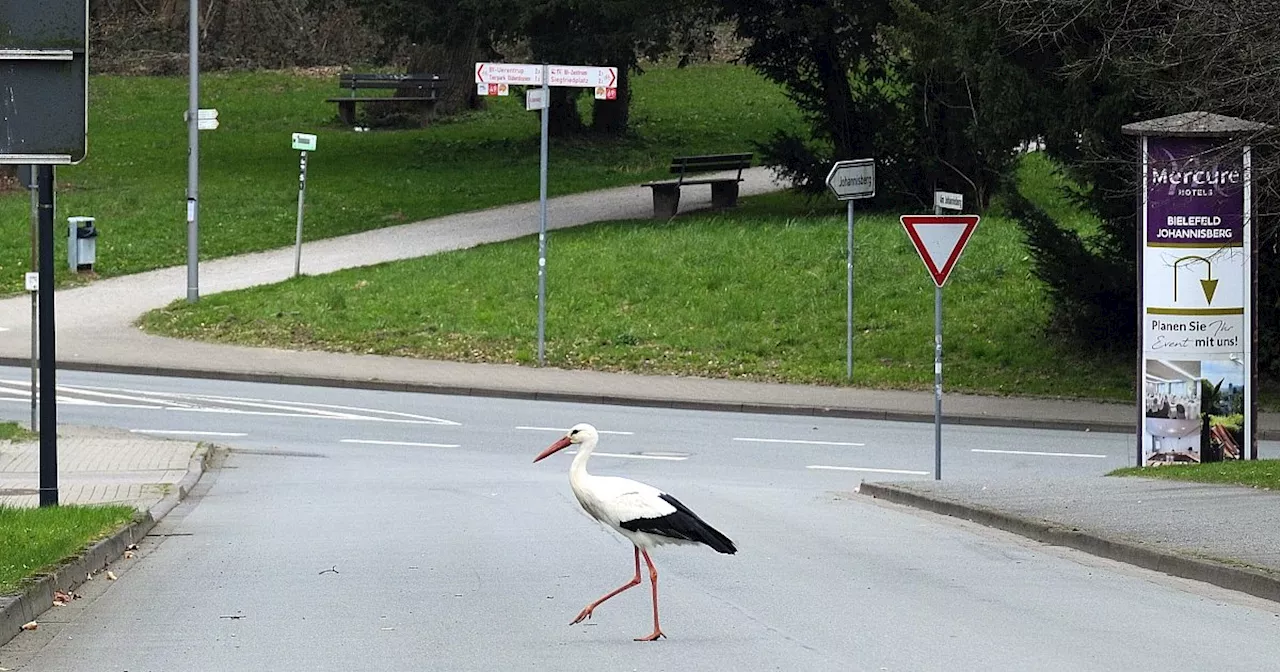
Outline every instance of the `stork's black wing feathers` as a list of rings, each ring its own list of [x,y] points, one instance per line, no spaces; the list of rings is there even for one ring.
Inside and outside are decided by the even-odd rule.
[[[656,518],[642,518],[619,522],[622,528],[636,532],[641,532],[702,543],[721,553],[734,554],[737,549],[730,539],[704,521],[691,510],[670,494],[661,494],[659,497],[675,508],[675,512]]]

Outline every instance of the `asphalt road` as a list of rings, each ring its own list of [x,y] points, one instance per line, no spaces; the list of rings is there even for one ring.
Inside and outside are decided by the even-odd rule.
[[[277,670],[1070,670],[1267,669],[1280,654],[1277,605],[849,494],[861,479],[932,478],[932,426],[860,421],[663,410],[68,373],[60,420],[187,436],[194,431],[232,447],[224,463],[149,536],[138,557],[113,567],[120,580],[89,582],[82,599],[47,615],[37,637],[23,636],[0,651],[0,666],[27,671],[272,669]],[[585,517],[568,492],[566,457],[530,463],[561,429],[581,420],[607,431],[598,450],[618,456],[593,458],[592,471],[635,477],[671,491],[737,542],[741,552],[729,557],[703,549],[659,549],[654,555],[661,575],[664,642],[635,643],[649,628],[648,592],[638,587],[601,607],[588,625],[567,625],[583,605],[630,578],[631,553],[627,544]],[[1132,441],[1126,436],[948,427],[943,477],[1101,472],[1127,461]],[[0,410],[5,418],[25,418],[22,394],[11,394]],[[971,452],[975,449],[1105,455],[1101,458]],[[841,471],[810,466],[893,469],[921,474]],[[0,371],[0,381],[22,381],[22,370]]]

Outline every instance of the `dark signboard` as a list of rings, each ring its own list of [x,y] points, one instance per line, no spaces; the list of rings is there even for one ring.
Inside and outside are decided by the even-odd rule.
[[[68,164],[81,162],[86,152],[87,120],[87,30],[88,4],[86,0],[0,0],[0,164]]]

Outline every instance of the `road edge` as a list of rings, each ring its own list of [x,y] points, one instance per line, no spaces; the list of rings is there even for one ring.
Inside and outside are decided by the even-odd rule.
[[[863,482],[857,491],[861,494],[885,501],[962,519],[1022,536],[1047,544],[1067,547],[1090,554],[1178,577],[1199,581],[1280,603],[1280,578],[1258,570],[1152,548],[1141,543],[1115,538],[1050,521],[1024,517],[981,506],[963,503],[927,495],[889,484]]]
[[[670,409],[827,417],[921,423],[934,423],[933,412],[728,401],[671,399],[611,392],[607,394],[523,390],[476,385],[466,386],[313,375],[254,372],[230,372],[192,368],[76,361],[58,363],[61,369],[92,372],[290,385],[498,398],[663,408]],[[1101,421],[1081,421],[1056,418],[1023,418],[989,415],[946,414],[943,418],[943,424],[957,425],[1113,433],[1133,433],[1133,424]],[[30,361],[0,356],[0,366],[26,366]],[[1260,430],[1259,440],[1280,439],[1280,430]]]
[[[21,632],[24,624],[36,620],[52,607],[55,591],[71,592],[123,555],[130,546],[139,542],[154,528],[156,524],[185,498],[199,481],[208,466],[214,451],[212,444],[200,443],[189,460],[187,472],[175,487],[148,510],[139,512],[132,521],[110,536],[95,543],[78,556],[65,562],[49,573],[42,576],[17,595],[0,595],[0,646],[4,646]]]

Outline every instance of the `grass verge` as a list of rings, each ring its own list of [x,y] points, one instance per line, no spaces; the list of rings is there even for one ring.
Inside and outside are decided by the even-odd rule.
[[[1258,460],[1235,460],[1189,465],[1170,465],[1154,467],[1131,467],[1114,470],[1108,475],[1117,476],[1133,476],[1197,482],[1238,485],[1275,490],[1280,488],[1280,460],[1268,459]]]
[[[0,422],[0,440],[6,440],[18,442],[36,440],[39,435],[25,428],[16,422]]]
[[[745,199],[740,209],[663,221],[641,220],[594,224],[549,234],[546,363],[557,367],[884,388],[929,389],[933,379],[933,286],[895,216],[861,215],[856,228],[854,377],[845,375],[845,220],[837,203],[809,202],[788,193]],[[143,317],[142,326],[153,333],[230,343],[468,361],[529,364],[536,361],[536,236],[491,245],[210,296],[193,305],[180,301]],[[985,217],[944,291],[944,360],[947,391],[1126,399],[1132,394],[1132,371],[1105,355],[1069,352],[1041,336],[1048,309],[1013,221]]]
[[[16,592],[23,582],[51,569],[64,560],[75,556],[91,544],[113,533],[132,519],[136,512],[133,508],[125,506],[65,506],[38,508],[20,508],[0,506],[0,595]]]
[[[305,237],[307,241],[538,198],[539,124],[536,113],[524,110],[522,96],[489,97],[486,110],[464,114],[421,129],[356,132],[337,123],[335,106],[323,99],[340,94],[334,76],[315,77],[293,72],[211,73],[201,77],[201,107],[219,109],[220,128],[200,133],[199,253],[205,259],[292,245],[296,223],[298,152],[289,149],[292,131],[317,133],[318,149],[309,155]],[[66,217],[80,215],[97,217],[97,274],[111,277],[186,263],[187,130],[182,117],[187,104],[186,77],[92,76],[89,85],[90,103],[88,156],[81,165],[57,168],[57,259],[65,259]],[[802,120],[781,89],[744,66],[708,65],[684,68],[655,67],[633,80],[632,132],[624,138],[551,139],[548,190],[555,195],[633,183],[661,175],[674,154],[744,151],[779,128],[799,128]],[[29,195],[11,192],[0,199],[0,244],[0,294],[21,292],[23,271],[30,267]],[[63,283],[79,281],[59,262],[58,279]],[[591,101],[587,95],[579,100],[588,118]]]

